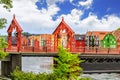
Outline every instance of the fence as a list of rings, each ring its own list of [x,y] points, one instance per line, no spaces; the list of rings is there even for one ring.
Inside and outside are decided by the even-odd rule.
[[[120,54],[120,49],[116,48],[99,48],[89,47],[85,47],[83,48],[72,48],[70,52],[74,53],[78,53],[91,54]],[[5,49],[7,52],[43,52],[46,53],[44,52],[49,53],[58,52],[54,50],[54,47],[38,47],[36,48],[32,46],[22,46],[19,51],[18,50],[16,46],[12,46],[11,50]]]

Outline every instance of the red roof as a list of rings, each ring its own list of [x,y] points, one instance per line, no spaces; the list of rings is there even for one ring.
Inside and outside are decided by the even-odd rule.
[[[63,17],[62,16],[62,21],[61,22],[57,27],[53,33],[54,35],[58,29],[59,29],[61,25],[65,27],[72,33],[74,33],[74,32],[66,22],[65,22]]]
[[[115,37],[117,41],[120,37],[120,30],[114,30],[116,31],[112,31],[112,33]]]
[[[19,24],[18,23],[15,17],[15,15],[13,15],[13,19],[7,31],[8,32],[12,32],[13,29],[16,29],[17,32],[22,32],[23,30]]]
[[[98,36],[99,36],[100,40],[104,40],[102,39],[104,38],[106,34],[111,33],[107,31],[88,31],[86,35],[89,36],[93,34],[93,35]]]

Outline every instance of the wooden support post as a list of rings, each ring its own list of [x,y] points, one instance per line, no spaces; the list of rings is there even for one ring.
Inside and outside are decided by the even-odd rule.
[[[1,75],[4,76],[9,76],[12,71],[13,73],[13,70],[17,67],[19,67],[20,71],[21,69],[21,58],[22,58],[21,54],[12,54],[8,55],[10,56],[10,61],[2,61],[1,64]]]

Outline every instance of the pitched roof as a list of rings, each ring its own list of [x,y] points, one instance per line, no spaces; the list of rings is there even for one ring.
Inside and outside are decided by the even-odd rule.
[[[62,16],[62,20],[53,33],[54,35],[58,28],[59,30],[60,26],[61,25],[62,25],[67,28],[70,32],[74,33],[74,32],[66,22],[65,22],[63,17]]]
[[[112,31],[112,33],[115,37],[117,41],[120,37],[120,30],[114,30],[116,31]]]
[[[16,28],[17,33],[18,32],[22,32],[23,30],[19,24],[18,23],[15,17],[15,15],[13,15],[13,19],[7,31],[8,32],[12,32],[12,30]]]
[[[102,38],[104,38],[106,34],[111,33],[107,31],[88,31],[86,34],[86,36],[88,36],[92,35],[99,36],[99,39],[102,40],[104,39]]]

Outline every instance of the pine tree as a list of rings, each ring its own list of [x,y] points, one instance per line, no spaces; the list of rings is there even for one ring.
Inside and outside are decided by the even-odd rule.
[[[58,77],[63,79],[64,80],[76,80],[77,77],[78,79],[78,75],[79,77],[82,72],[82,68],[80,67],[80,63],[84,61],[79,59],[81,58],[78,57],[78,54],[73,54],[71,53],[66,49],[60,46],[58,49],[59,49],[58,52],[58,57],[53,59],[55,60],[57,64],[55,64],[55,66],[53,70],[53,71]]]

